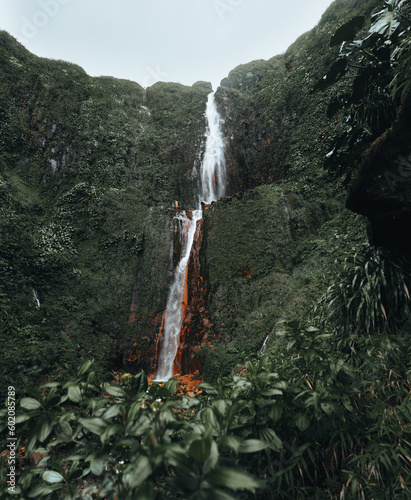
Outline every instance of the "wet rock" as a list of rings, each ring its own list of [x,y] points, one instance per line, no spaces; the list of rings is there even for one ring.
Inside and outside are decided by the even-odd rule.
[[[399,109],[397,118],[391,127],[373,143],[361,164],[355,177],[350,185],[348,197],[346,204],[348,208],[360,214],[367,216],[369,220],[370,240],[372,244],[390,249],[396,249],[406,253],[411,251],[411,94],[409,91]]]

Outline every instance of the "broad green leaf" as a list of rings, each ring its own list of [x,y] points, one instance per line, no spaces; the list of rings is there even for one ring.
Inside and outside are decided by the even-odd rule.
[[[262,488],[266,485],[264,482],[248,474],[247,472],[236,469],[225,467],[220,467],[210,473],[207,477],[208,481],[214,486],[225,487],[236,491],[239,490],[244,490],[254,491],[258,488]]]
[[[213,395],[217,395],[218,393],[217,389],[215,387],[208,383],[202,383],[198,385],[198,387],[204,390],[208,394]]]
[[[295,423],[299,430],[303,432],[305,430],[309,427],[310,423],[310,419],[304,414],[300,414],[297,414],[295,418]]]
[[[277,422],[280,418],[282,414],[283,409],[282,405],[278,404],[273,404],[268,411],[268,413],[271,419],[275,422]]]
[[[318,332],[319,330],[319,329],[313,326],[310,326],[305,329],[306,332],[311,333]]]
[[[220,423],[216,417],[215,413],[210,407],[206,407],[199,412],[199,416],[204,424],[211,427],[215,433],[219,434],[221,429]]]
[[[205,462],[210,455],[211,451],[212,439],[210,434],[202,439],[195,440],[191,444],[189,450],[189,455],[197,461],[201,466]]]
[[[219,453],[217,443],[214,441],[212,441],[210,454],[206,461],[204,462],[203,469],[203,474],[207,474],[217,466],[219,457]]]
[[[328,415],[331,415],[334,411],[335,407],[333,403],[329,402],[324,402],[320,403],[320,405],[321,409]]]
[[[260,394],[264,396],[269,396],[282,395],[283,393],[283,391],[278,389],[272,388],[267,388],[269,389],[264,389],[260,391]]]
[[[19,414],[16,418],[16,424],[22,423],[32,418],[41,414],[40,412],[36,412],[32,414]]]
[[[213,410],[217,410],[216,415],[219,416],[226,416],[228,411],[231,407],[231,404],[225,399],[220,399],[213,401],[212,406]]]
[[[122,397],[124,396],[124,392],[120,387],[116,386],[111,386],[110,384],[106,384],[104,388],[105,391],[110,395],[116,397]]]
[[[51,382],[49,383],[48,383],[41,385],[41,388],[56,388],[62,385],[60,384],[62,383],[56,382]]]
[[[45,408],[50,408],[59,404],[60,402],[60,396],[56,396],[58,395],[54,396],[47,397],[46,401],[44,405]]]
[[[129,485],[130,489],[140,485],[149,477],[152,472],[151,465],[149,459],[145,456],[141,455],[132,463],[125,468],[123,475],[124,483]]]
[[[55,471],[58,472],[64,477],[66,472],[62,464],[61,464],[53,458],[51,458],[50,462],[49,460],[48,466]]]
[[[222,447],[228,447],[232,449],[235,453],[238,453],[240,446],[242,442],[242,439],[236,436],[230,435],[224,435],[219,441],[219,446]]]
[[[142,371],[134,376],[133,380],[133,384],[132,386],[134,390],[138,393],[142,392],[145,393],[148,387],[148,382],[146,374]]]
[[[176,379],[170,378],[166,383],[164,387],[168,390],[171,397],[175,392],[177,388],[178,384],[178,382]]]
[[[73,430],[70,425],[68,421],[62,421],[61,418],[55,430],[56,436],[59,441],[64,442],[70,442],[73,436]]]
[[[42,475],[42,478],[46,481],[50,483],[56,483],[60,482],[65,478],[58,472],[50,470],[46,470]]]
[[[103,473],[104,465],[105,460],[104,459],[100,457],[101,458],[96,458],[92,460],[91,459],[90,466],[91,472],[97,476],[99,476]]]
[[[37,438],[42,444],[50,434],[52,430],[53,426],[51,421],[47,418],[43,421],[39,430],[37,433]]]
[[[128,412],[127,419],[128,424],[132,423],[138,417],[140,413],[141,407],[141,402],[139,401],[135,401],[137,402],[132,403],[130,407]]]
[[[35,410],[40,408],[41,407],[41,403],[37,400],[33,398],[27,397],[28,398],[23,398],[20,403],[21,406],[26,409],[31,410]]]
[[[262,440],[263,441],[268,444],[269,448],[273,450],[273,451],[280,452],[283,447],[282,441],[281,440],[277,435],[274,430],[273,430],[269,428],[264,428],[259,431],[259,435]]]
[[[110,419],[118,415],[121,409],[121,405],[119,404],[115,404],[107,409],[102,416],[105,419]]]
[[[111,436],[122,433],[124,430],[124,426],[123,426],[119,424],[112,424],[105,428],[105,429],[101,434],[100,439],[103,445]]]
[[[254,453],[262,450],[267,448],[269,445],[265,442],[261,440],[255,439],[247,439],[249,440],[244,440],[240,445],[239,449],[239,453]]]
[[[88,360],[80,366],[78,370],[78,375],[81,376],[85,374],[91,366],[92,362],[91,360]]]
[[[107,426],[106,422],[100,418],[95,417],[93,418],[81,418],[79,419],[79,423],[86,429],[95,434],[100,435],[104,431]]]
[[[83,476],[83,470],[79,468],[75,467],[77,468],[71,468],[68,475],[68,479],[71,481],[77,480]]]
[[[70,386],[68,389],[68,397],[71,401],[76,403],[81,401],[82,397],[80,387],[77,385],[73,386]]]
[[[62,488],[64,486],[62,485],[56,485],[52,486],[42,485],[37,485],[28,493],[28,497],[31,498],[37,499],[48,498],[48,495]]]
[[[347,61],[346,57],[340,57],[337,61],[333,63],[326,75],[320,80],[316,84],[313,89],[315,91],[319,91],[326,90],[330,86],[339,80],[346,70],[347,66]]]
[[[376,17],[376,21],[372,24],[369,31],[372,33],[376,33],[390,37],[398,27],[400,23],[400,17],[395,9],[386,8],[375,14],[373,17]]]

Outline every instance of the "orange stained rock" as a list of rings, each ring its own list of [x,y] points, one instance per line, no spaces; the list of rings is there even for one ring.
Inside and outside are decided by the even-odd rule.
[[[136,323],[136,313],[138,306],[138,293],[134,293],[132,299],[131,305],[130,308],[130,312],[128,320],[129,324],[135,325]]]
[[[179,345],[173,367],[173,375],[181,373],[182,362],[183,350],[184,348],[185,332],[183,327],[180,332],[180,336]],[[187,265],[185,276],[183,296],[182,303],[182,326],[187,316],[188,304],[189,297],[188,296],[188,276],[189,266]]]
[[[187,283],[188,277],[188,272],[189,266],[187,265],[185,276],[184,289],[183,293],[182,306],[183,322],[185,317],[188,306],[188,281]]]
[[[247,267],[245,271],[240,271],[242,270],[237,271],[239,275],[239,276],[243,276],[247,278],[248,279],[250,279],[252,275],[251,274],[251,270],[248,268]]]
[[[202,393],[202,390],[197,386],[204,381],[203,380],[198,370],[192,374],[182,375],[173,375],[173,378],[178,381],[178,385],[176,390],[175,395],[187,395],[191,397],[194,397]],[[147,376],[149,386],[153,385],[154,373]],[[160,381],[159,385],[163,386],[165,384]]]
[[[161,312],[161,313],[157,314],[155,320],[157,325],[158,318],[160,314],[161,314],[161,322],[158,333],[156,342],[155,353],[155,357],[154,361],[152,365],[153,367],[157,367],[157,362],[159,351],[160,344],[162,340],[163,332],[164,327],[167,315],[166,311]],[[153,376],[154,378],[154,373]]]

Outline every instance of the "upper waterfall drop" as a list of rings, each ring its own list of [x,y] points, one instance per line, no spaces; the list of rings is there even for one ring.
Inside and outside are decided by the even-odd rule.
[[[226,176],[224,148],[224,139],[221,128],[222,119],[216,108],[215,99],[215,93],[213,92],[208,95],[206,111],[206,117],[208,126],[206,134],[206,145],[204,157],[200,170],[200,177],[201,181],[200,192],[200,202],[207,204],[217,200],[225,194],[226,186]]]
[[[190,212],[183,211],[175,217],[181,221],[181,239],[182,253],[180,261],[174,272],[173,282],[170,288],[166,309],[166,318],[163,332],[163,336],[154,382],[165,382],[173,376],[173,369],[180,342],[180,336],[183,319],[184,295],[187,283],[188,264],[197,228],[197,222],[202,219],[201,203],[209,204],[225,194],[226,186],[226,179],[224,149],[224,140],[221,128],[222,120],[217,110],[214,97],[214,91],[208,95],[206,113],[207,126],[204,157],[200,167],[200,190],[198,200],[198,208]]]

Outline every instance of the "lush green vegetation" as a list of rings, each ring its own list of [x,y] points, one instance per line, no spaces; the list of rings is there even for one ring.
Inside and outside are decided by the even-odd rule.
[[[91,360],[81,365],[68,383],[47,383],[20,400],[17,449],[24,446],[17,458],[22,473],[18,482],[18,498],[119,498],[129,499],[180,498],[189,499],[238,498],[238,490],[252,492],[259,498],[409,498],[411,475],[409,436],[411,429],[411,407],[409,399],[411,346],[407,333],[409,315],[401,321],[407,305],[394,293],[390,282],[382,277],[379,266],[367,268],[364,274],[372,285],[377,283],[387,299],[386,305],[397,323],[396,334],[388,330],[389,320],[383,308],[380,329],[377,324],[367,334],[369,323],[376,319],[372,300],[354,307],[351,321],[334,322],[329,311],[337,308],[343,316],[351,314],[344,284],[351,283],[361,296],[374,293],[358,278],[357,267],[343,270],[342,292],[325,294],[313,320],[285,323],[272,334],[270,354],[254,362],[247,362],[239,374],[219,379],[216,385],[202,384],[205,395],[198,398],[172,397],[178,382],[172,379],[163,387],[155,385],[149,388],[144,374],[121,376],[118,385],[95,386]],[[404,290],[411,280],[410,270],[392,262],[391,256],[379,254],[378,262],[400,275]],[[42,454],[39,462],[28,468],[28,457],[35,451]]]
[[[81,68],[65,62],[42,59],[31,54],[6,33],[0,32],[0,212],[0,301],[0,339],[5,353],[0,371],[1,379],[21,389],[52,372],[62,372],[62,361],[72,362],[90,356],[97,361],[96,371],[101,381],[106,378],[110,369],[121,364],[125,345],[136,335],[146,335],[154,315],[163,309],[167,298],[169,258],[173,201],[189,204],[195,190],[185,180],[196,161],[205,126],[203,114],[210,85],[201,81],[189,88],[176,84],[157,84],[145,90],[136,83],[107,77],[91,78]],[[139,321],[135,331],[129,327],[128,318],[134,288],[139,272],[141,276],[139,300]]]
[[[164,310],[170,273],[173,201],[191,205],[204,130],[204,110],[209,84],[201,81],[191,87],[160,83],[145,90],[131,82],[89,77],[77,66],[35,58],[5,33],[0,33],[0,136],[0,312],[0,339],[4,352],[1,375],[4,395],[17,393],[16,456],[17,479],[16,498],[199,499],[409,499],[411,494],[410,310],[411,272],[409,258],[369,245],[365,219],[344,209],[344,188],[373,140],[390,126],[410,83],[410,2],[337,0],[326,12],[318,26],[295,42],[284,55],[238,67],[223,82],[216,95],[225,120],[230,194],[205,211],[203,239],[200,255],[203,303],[209,314],[207,343],[200,338],[197,355],[205,380],[201,397],[175,396],[177,381],[150,386],[141,367],[151,367],[159,314]],[[0,494],[7,495],[8,455],[1,453]],[[194,327],[185,340],[190,346],[198,332]],[[126,371],[109,384],[110,371]],[[128,321],[132,301],[134,321]]]

